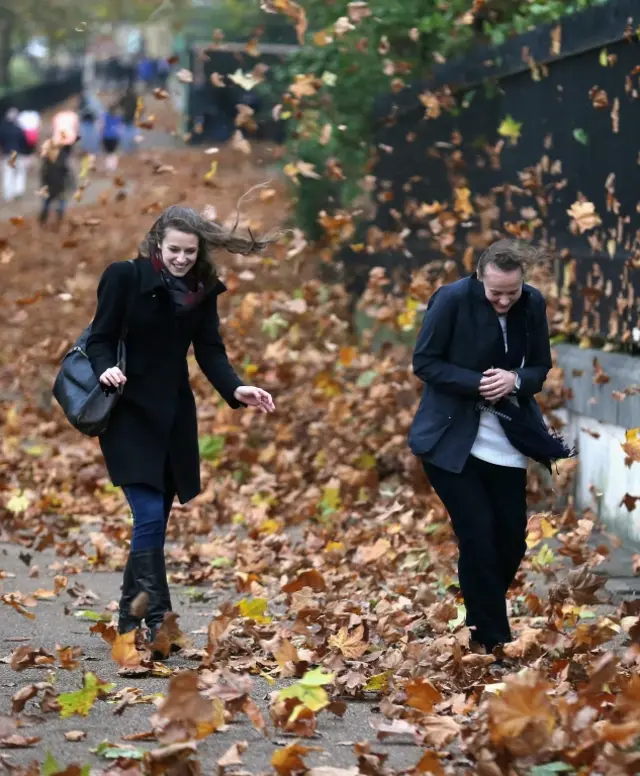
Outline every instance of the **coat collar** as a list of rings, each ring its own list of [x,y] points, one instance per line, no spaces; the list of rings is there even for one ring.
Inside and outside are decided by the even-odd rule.
[[[150,259],[139,256],[136,260],[138,264],[140,272],[140,293],[145,294],[164,288],[164,284],[161,277],[155,270]],[[213,294],[217,296],[226,291],[226,287],[222,281],[218,278],[206,295]]]

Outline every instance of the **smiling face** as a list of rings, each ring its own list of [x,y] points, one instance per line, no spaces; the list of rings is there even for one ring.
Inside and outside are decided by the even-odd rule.
[[[162,262],[168,271],[173,275],[177,277],[184,277],[195,264],[198,256],[199,246],[199,239],[196,235],[179,231],[175,229],[168,229],[165,234],[160,246]]]
[[[524,276],[520,268],[507,271],[500,270],[493,264],[489,263],[485,266],[480,279],[484,286],[485,295],[498,315],[505,315],[509,311],[522,295]]]

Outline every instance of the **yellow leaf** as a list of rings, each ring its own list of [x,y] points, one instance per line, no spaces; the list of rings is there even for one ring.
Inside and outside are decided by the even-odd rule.
[[[337,487],[328,486],[324,488],[322,501],[322,505],[330,509],[337,510],[341,506],[340,489]]]
[[[259,598],[254,600],[242,599],[238,605],[241,615],[242,616],[251,619],[260,624],[266,624],[272,621],[272,617],[265,615],[268,605],[267,599]]]
[[[380,674],[374,675],[370,678],[364,687],[364,691],[371,692],[382,692],[386,691],[390,679],[394,672],[389,670]]]
[[[282,524],[278,520],[272,519],[266,519],[260,523],[259,527],[259,531],[264,534],[268,535],[272,535],[281,532],[282,528]]]
[[[542,518],[540,524],[541,529],[542,533],[542,538],[546,539],[551,538],[556,535],[558,531],[546,518]]]
[[[28,497],[21,491],[17,491],[9,500],[6,506],[7,509],[15,515],[20,514],[28,508],[30,502]]]
[[[474,213],[474,209],[470,201],[471,192],[468,187],[455,188],[455,193],[456,197],[454,207],[455,211],[464,219],[468,219]]]
[[[215,175],[217,171],[218,164],[217,160],[213,160],[215,161],[212,161],[211,166],[209,170],[204,176],[204,180],[207,181],[211,180]]]
[[[522,122],[515,121],[511,115],[507,115],[507,117],[503,120],[498,128],[498,132],[501,136],[509,138],[512,144],[516,145],[521,133]]]
[[[374,469],[376,466],[376,457],[369,453],[363,453],[358,460],[357,466],[361,469],[368,470]]]
[[[544,566],[548,565],[552,563],[555,557],[553,552],[549,546],[546,544],[542,546],[542,547],[537,555],[533,559],[533,563],[538,566]]]

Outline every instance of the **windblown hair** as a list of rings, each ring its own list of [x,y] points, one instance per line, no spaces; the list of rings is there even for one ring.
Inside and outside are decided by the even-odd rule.
[[[254,189],[267,184],[261,184],[247,191],[238,201],[234,226],[230,229],[217,221],[208,219],[191,208],[174,205],[166,209],[156,221],[140,246],[139,251],[140,256],[150,258],[156,254],[168,230],[172,229],[197,236],[200,244],[194,270],[195,277],[206,285],[214,284],[218,277],[217,271],[211,257],[211,252],[217,249],[224,249],[230,252],[245,255],[261,252],[269,245],[277,241],[280,235],[279,230],[256,239],[249,229],[249,237],[236,234],[240,218],[240,204]]]
[[[502,272],[509,272],[519,269],[524,275],[535,264],[542,261],[546,258],[546,254],[543,250],[519,241],[510,239],[502,239],[492,244],[483,252],[478,261],[477,268],[478,277],[482,277],[484,271],[488,265],[492,265]]]

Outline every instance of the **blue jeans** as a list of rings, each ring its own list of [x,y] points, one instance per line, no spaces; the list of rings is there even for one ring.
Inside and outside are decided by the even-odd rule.
[[[57,202],[57,210],[58,220],[62,220],[66,206],[66,201],[63,196],[61,196],[56,198],[48,197],[43,201],[39,217],[39,221],[43,224],[47,222],[50,208],[54,201]]]
[[[99,138],[99,133],[95,122],[81,122],[80,127],[80,143],[82,148],[85,153],[94,154],[98,154]]]
[[[136,146],[135,139],[137,133],[137,129],[134,123],[129,124],[125,124],[122,131],[121,138],[122,146],[124,153],[130,154],[134,151]]]
[[[168,477],[164,492],[143,484],[123,485],[123,490],[131,508],[134,522],[131,543],[131,552],[163,548],[165,543],[166,529],[172,504],[175,496],[175,488]]]

